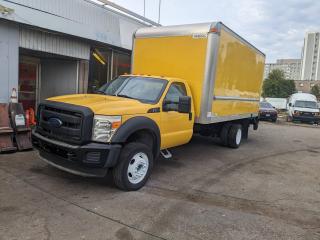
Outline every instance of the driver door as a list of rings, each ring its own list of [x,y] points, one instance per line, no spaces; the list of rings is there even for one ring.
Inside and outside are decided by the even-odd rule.
[[[173,82],[169,88],[163,102],[161,116],[161,149],[168,148],[184,144],[190,141],[193,133],[193,106],[191,106],[191,113],[179,113],[178,108],[179,96],[191,96],[190,91],[188,95],[188,93],[185,84],[181,82]]]

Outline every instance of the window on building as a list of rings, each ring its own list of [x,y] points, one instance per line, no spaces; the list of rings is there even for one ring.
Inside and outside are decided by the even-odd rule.
[[[108,82],[120,75],[127,73],[130,73],[130,65],[131,59],[129,53],[116,52],[110,49],[98,49],[96,48],[91,51],[90,67],[89,72],[88,88],[88,92],[91,93],[98,89],[103,85]]]
[[[131,59],[129,54],[124,53],[114,52],[113,55],[113,64],[112,79],[113,79],[123,74],[128,74],[130,73]]]
[[[22,103],[24,109],[26,110],[31,108],[34,110],[36,107],[37,95],[38,75],[39,65],[35,63],[31,62],[24,61],[23,63],[22,60],[19,64],[19,71],[18,92],[18,98],[20,103]]]
[[[88,92],[91,93],[96,89],[97,89],[110,80],[111,57],[112,53],[111,50],[95,49],[94,48],[91,52],[90,66],[89,73],[88,88]]]

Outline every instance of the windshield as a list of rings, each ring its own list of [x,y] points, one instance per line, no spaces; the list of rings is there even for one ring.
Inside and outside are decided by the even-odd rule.
[[[120,88],[128,77],[129,76],[121,76],[112,81],[107,83],[100,87],[98,91],[96,92],[102,93],[108,95],[115,95],[116,91]]]
[[[305,108],[309,108],[316,109],[318,108],[317,103],[312,101],[301,101],[299,100],[295,102],[295,107]]]
[[[270,103],[266,102],[260,102],[260,108],[273,108],[273,107]]]
[[[138,100],[142,102],[153,103],[157,102],[159,98],[167,83],[167,81],[163,79],[152,78],[148,77],[123,76],[122,76],[104,85],[100,88],[98,92],[103,93],[107,95],[112,95],[121,97],[130,98]]]

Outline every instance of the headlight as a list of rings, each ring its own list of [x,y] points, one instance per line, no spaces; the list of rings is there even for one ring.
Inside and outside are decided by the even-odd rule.
[[[121,116],[110,116],[96,115],[94,116],[92,134],[92,139],[93,141],[104,142],[109,142],[116,131],[120,126],[121,124]]]

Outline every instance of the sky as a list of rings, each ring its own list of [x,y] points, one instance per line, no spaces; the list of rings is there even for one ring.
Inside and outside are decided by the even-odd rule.
[[[221,21],[226,25],[262,51],[266,54],[266,62],[270,63],[282,58],[300,58],[303,45],[304,36],[307,31],[320,31],[320,0],[161,0],[161,11],[160,24],[165,25],[170,25]],[[113,2],[139,14],[143,15],[143,4],[144,0],[110,0]],[[159,0],[145,0],[146,4],[146,17],[158,22],[158,12]]]

